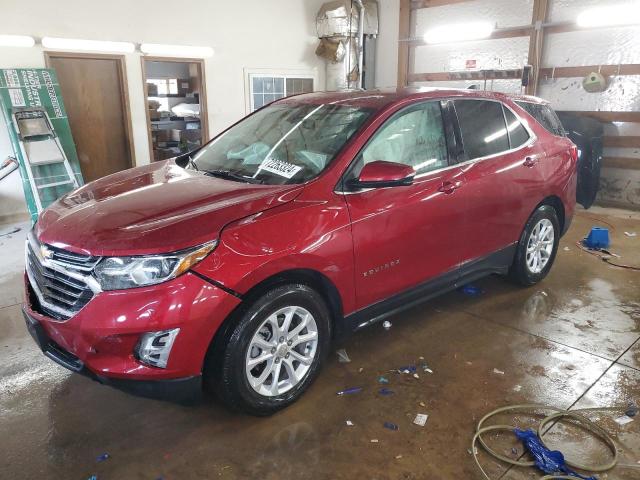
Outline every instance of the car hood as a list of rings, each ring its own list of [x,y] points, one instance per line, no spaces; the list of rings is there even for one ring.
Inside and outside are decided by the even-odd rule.
[[[80,253],[103,256],[163,253],[179,250],[217,239],[222,228],[231,222],[291,201],[303,190],[302,185],[257,185],[210,177],[198,172],[185,170],[170,160],[120,172],[90,183],[62,197],[42,213],[35,228],[36,235],[41,242]]]

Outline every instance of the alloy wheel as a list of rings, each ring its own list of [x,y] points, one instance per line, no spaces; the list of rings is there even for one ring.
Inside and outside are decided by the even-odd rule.
[[[549,219],[543,218],[533,228],[527,242],[526,257],[526,262],[528,270],[534,274],[540,273],[545,267],[551,257],[554,247],[554,240],[555,236],[554,227],[552,223]]]
[[[318,330],[316,322],[312,314],[303,307],[295,306],[288,306],[278,310],[265,319],[253,335],[246,354],[245,369],[247,379],[252,388],[261,395],[271,397],[280,395],[289,391],[302,381],[310,370],[316,355],[318,343]]]

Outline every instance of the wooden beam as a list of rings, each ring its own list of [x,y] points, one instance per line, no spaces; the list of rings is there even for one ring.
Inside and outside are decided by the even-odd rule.
[[[640,147],[640,136],[604,136],[603,139],[603,145],[606,147],[633,148]]]
[[[511,70],[499,70],[448,72],[422,73],[409,74],[409,82],[434,81],[445,81],[468,80],[485,80],[508,79],[520,79],[522,75],[522,69],[515,69]]]
[[[629,64],[625,65],[597,65],[549,68],[549,67],[540,69],[540,78],[559,78],[584,77],[593,72],[599,70],[605,76],[632,75],[640,75],[640,64]],[[509,70],[499,70],[448,72],[415,73],[409,75],[409,82],[424,81],[441,81],[466,80],[519,79],[522,75],[522,69],[513,69]]]
[[[411,0],[400,0],[399,21],[398,63],[397,87],[403,87],[408,85],[409,63],[410,58],[409,43],[401,40],[411,37]]]
[[[614,168],[636,170],[640,170],[640,159],[636,158],[620,157],[604,157],[602,166],[606,168]]]
[[[472,0],[413,0],[411,6],[411,8],[415,10],[416,9],[428,8],[447,5],[468,2]]]
[[[533,96],[537,90],[539,79],[539,73],[542,62],[542,57],[544,50],[544,29],[542,26],[546,21],[548,6],[548,0],[534,0],[532,18],[532,27],[530,31],[529,40],[528,59],[527,63],[532,66],[532,76],[526,89],[526,93]]]
[[[640,64],[628,64],[624,65],[597,65],[562,67],[556,67],[555,69],[547,67],[540,70],[540,77],[552,78],[584,77],[593,72],[599,72],[604,76],[635,75],[640,75]]]
[[[568,111],[564,112],[593,118],[603,122],[621,122],[640,123],[640,112],[636,111]]]

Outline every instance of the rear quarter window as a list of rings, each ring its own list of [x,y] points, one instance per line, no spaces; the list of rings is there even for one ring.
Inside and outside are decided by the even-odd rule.
[[[566,136],[566,134],[559,119],[554,111],[548,105],[517,101],[516,104],[522,108],[533,117],[548,131],[554,135],[561,136]]]

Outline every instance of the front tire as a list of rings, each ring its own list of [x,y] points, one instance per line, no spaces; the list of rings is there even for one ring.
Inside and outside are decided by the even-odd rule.
[[[205,384],[209,384],[226,405],[233,409],[260,416],[270,415],[296,401],[315,379],[328,352],[331,334],[330,314],[322,297],[308,286],[296,284],[277,287],[260,297],[239,313],[239,318],[227,335],[227,340],[221,344],[222,354],[211,356],[218,365],[205,365]],[[215,377],[211,382],[210,375]]]
[[[512,280],[524,286],[530,286],[539,282],[547,276],[554,262],[557,252],[560,236],[560,229],[557,214],[554,208],[549,205],[542,205],[533,213],[527,222],[520,238],[514,260],[509,273]]]

